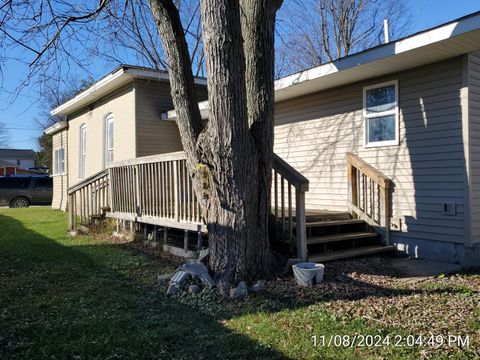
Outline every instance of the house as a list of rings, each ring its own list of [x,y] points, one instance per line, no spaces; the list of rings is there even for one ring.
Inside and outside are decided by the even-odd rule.
[[[352,234],[330,234],[308,238],[311,227],[346,224],[350,226],[363,221],[381,234],[386,244],[415,257],[478,265],[480,256],[480,13],[476,13],[431,29],[310,69],[280,79],[275,82],[275,152],[279,157],[274,163],[286,162],[274,170],[280,180],[275,176],[273,198],[275,215],[281,214],[282,232],[294,232],[300,257],[307,259],[307,246],[324,246],[349,239]],[[188,180],[182,180],[182,158],[179,153],[139,160],[121,161],[115,147],[115,163],[110,166],[110,181],[113,200],[112,217],[165,226],[187,226],[196,210],[183,199]],[[79,182],[78,167],[82,168],[82,158],[93,151],[95,145],[100,159],[106,150],[101,147],[100,135],[85,146],[80,146],[81,128],[92,105],[88,95],[83,95],[83,120],[69,120],[69,139],[72,128],[77,140],[71,142],[69,160],[76,163],[68,168],[70,184]],[[139,132],[131,131],[129,139],[115,135],[115,143],[121,142],[125,152],[123,159],[162,153],[157,148],[147,152],[139,151]],[[339,219],[321,224],[307,221],[309,212],[349,213],[354,219]],[[171,141],[171,145],[163,149],[165,153],[181,149],[177,131],[165,134],[157,128],[150,128],[152,136]],[[174,191],[174,200],[166,201],[161,197],[172,190],[152,175],[163,177],[173,173],[172,184],[183,181],[182,190]],[[175,110],[155,108],[155,124],[167,124],[174,129]],[[111,108],[102,110],[94,120],[103,135],[101,125],[118,106],[109,98],[103,102]],[[130,183],[135,183],[137,194],[129,195],[123,188]],[[135,111],[138,107],[133,101],[119,112]],[[143,167],[151,173],[139,179],[134,177]],[[147,94],[134,90],[135,101],[140,102]],[[73,213],[84,195],[74,195]],[[208,117],[208,103],[200,103],[203,116]],[[98,164],[87,173],[92,173],[102,168],[102,161],[97,159]],[[142,109],[155,106],[157,100],[151,100]],[[62,107],[76,107],[67,103],[53,111],[59,114]],[[293,201],[290,190],[293,183],[300,184],[295,188]],[[119,180],[122,186],[123,196],[117,193]],[[285,178],[288,182],[288,199],[284,188]],[[168,211],[155,208],[157,202]],[[312,260],[329,258],[324,256],[317,258],[308,256]],[[168,210],[171,203],[176,206],[172,211]],[[287,177],[278,171],[288,171]],[[355,233],[367,237],[369,233]],[[119,91],[119,86],[108,90]],[[148,203],[154,197],[154,205]]]
[[[52,135],[53,145],[53,172],[54,191],[52,208],[67,210],[67,189],[101,171],[111,162],[155,154],[159,154],[182,150],[177,126],[174,122],[161,120],[161,114],[172,107],[168,77],[166,72],[134,66],[122,65],[84,91],[53,110],[51,115],[62,116],[66,119],[46,129],[44,133]],[[202,78],[195,78],[198,100],[207,99],[206,80]]]
[[[22,173],[28,173],[28,169],[35,168],[35,153],[33,150],[19,149],[0,149],[0,176],[11,175]]]

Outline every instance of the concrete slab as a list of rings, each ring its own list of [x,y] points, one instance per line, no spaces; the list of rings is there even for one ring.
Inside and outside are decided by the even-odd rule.
[[[388,260],[393,268],[398,274],[398,279],[401,281],[415,281],[425,279],[425,278],[437,276],[441,274],[447,274],[457,272],[463,269],[465,265],[454,264],[421,259],[405,258],[390,258]]]

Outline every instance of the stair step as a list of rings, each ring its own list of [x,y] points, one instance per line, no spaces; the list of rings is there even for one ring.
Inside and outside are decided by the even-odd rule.
[[[365,223],[364,220],[356,219],[344,219],[346,220],[341,220],[321,221],[307,222],[305,227],[321,227],[334,226],[343,225],[360,224]]]
[[[341,259],[369,255],[381,253],[388,252],[396,250],[395,246],[375,245],[377,246],[368,246],[350,249],[346,250],[342,250],[326,253],[322,253],[309,255],[309,262],[323,262]]]
[[[351,214],[347,212],[327,211],[308,211],[307,209],[306,214],[306,221],[309,222],[323,221],[346,220],[351,219]]]
[[[351,240],[362,238],[376,237],[379,233],[371,232],[356,232],[352,233],[343,233],[327,235],[317,236],[307,238],[307,244],[311,245],[314,244],[320,244],[325,243],[342,241]]]

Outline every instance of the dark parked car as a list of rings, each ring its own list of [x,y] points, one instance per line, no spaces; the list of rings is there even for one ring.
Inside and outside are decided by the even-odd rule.
[[[53,189],[53,185],[52,178],[45,176],[19,176],[10,176],[0,177],[0,206],[21,207],[27,207],[31,205],[50,205],[52,201]]]

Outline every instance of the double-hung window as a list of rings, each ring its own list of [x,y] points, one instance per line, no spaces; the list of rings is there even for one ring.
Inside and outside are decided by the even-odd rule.
[[[363,106],[364,128],[364,141],[365,147],[387,146],[399,144],[398,108],[398,83],[397,80],[366,87],[363,90]]]
[[[106,165],[114,161],[114,118],[113,114],[108,114],[105,119],[105,138],[104,142],[105,146],[104,155],[104,160],[105,165]]]
[[[54,175],[63,175],[65,171],[65,165],[64,167],[65,162],[64,157],[64,149],[62,148],[60,149],[55,150],[54,155]]]
[[[79,179],[83,179],[85,178],[86,158],[86,154],[87,148],[86,150],[87,141],[86,136],[87,138],[87,128],[86,124],[83,124],[80,128],[80,135],[79,140],[80,144],[79,155]]]

